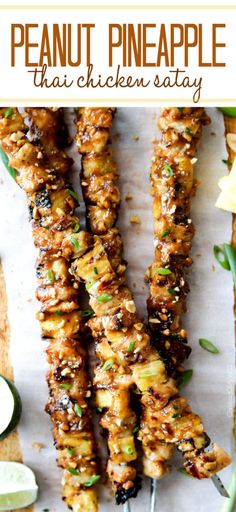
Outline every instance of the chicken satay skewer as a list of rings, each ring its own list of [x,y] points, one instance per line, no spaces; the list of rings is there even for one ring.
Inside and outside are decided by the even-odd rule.
[[[103,133],[102,140],[97,139],[92,125],[91,130],[87,138],[87,128],[83,123],[77,124],[78,131],[77,142],[82,155],[83,169],[81,176],[81,183],[86,207],[88,228],[91,233],[100,235],[107,251],[113,268],[118,271],[121,278],[126,266],[122,260],[122,243],[117,229],[112,228],[117,215],[117,208],[120,202],[120,196],[119,191],[114,182],[118,177],[116,165],[112,158],[111,150],[106,147],[110,128],[115,109],[78,109],[78,116],[83,112],[94,112],[94,123],[101,122],[106,128]],[[136,496],[140,486],[139,481],[136,476],[136,470],[134,462],[137,458],[137,452],[133,450],[133,455],[128,459],[126,454],[124,440],[128,446],[135,446],[133,432],[136,428],[136,417],[130,407],[125,409],[126,400],[124,395],[123,413],[120,417],[120,429],[116,433],[122,444],[114,443],[114,436],[112,425],[103,421],[107,414],[101,418],[101,425],[109,431],[108,443],[110,454],[107,468],[113,487],[116,491],[116,499],[118,503],[123,502],[129,498]],[[88,322],[95,338],[98,339],[97,321],[93,319]],[[88,202],[91,192],[96,198],[99,194],[100,200],[99,205]],[[100,345],[95,343],[95,349],[99,358],[105,359],[106,353],[101,354]],[[103,176],[106,172],[106,195],[100,193],[103,186]],[[132,484],[127,479],[129,466],[132,473]],[[108,408],[110,416],[115,405],[111,402]],[[130,402],[130,389],[126,388],[125,394]],[[97,395],[97,405],[100,406],[100,392],[98,388]],[[99,120],[96,114],[98,110],[103,117]],[[112,357],[112,353],[107,352],[107,359]],[[120,468],[116,463],[118,453]],[[106,151],[100,151],[105,144]],[[122,371],[125,375],[125,368],[122,364]],[[114,446],[116,446],[117,455],[114,454]],[[129,422],[129,416],[133,417],[133,421]],[[130,384],[130,371],[127,375]],[[115,482],[118,475],[120,482]]]
[[[184,452],[184,456],[190,461],[184,464],[188,471],[199,478],[212,476],[209,473],[209,468],[215,466],[214,474],[216,469],[218,456],[223,462],[219,452],[217,456],[214,448],[212,452],[204,453],[203,451],[208,443],[204,434],[200,442],[196,441],[195,452],[189,439],[186,440],[182,431],[183,438],[175,433],[175,441],[173,441],[173,427],[175,423],[179,423],[177,418],[181,417],[181,428],[185,424],[185,431],[191,429],[190,425],[197,425],[200,420],[196,415],[195,418],[188,416],[189,409],[187,405],[182,407],[180,412],[180,403],[173,405],[178,408],[178,414],[172,411],[170,397],[172,393],[170,389],[174,379],[169,380],[165,372],[166,384],[170,394],[167,400],[165,393],[163,397],[165,405],[157,405],[154,392],[151,399],[148,394],[147,389],[152,389],[151,385],[146,389],[141,380],[137,379],[137,375],[133,368],[136,368],[135,360],[126,354],[126,360],[129,367],[133,370],[134,380],[139,390],[145,395],[141,398],[143,405],[143,416],[147,426],[147,431],[140,433],[143,441],[147,436],[149,426],[156,424],[152,431],[152,439],[158,443],[158,439],[163,439],[163,441],[175,442],[180,450]],[[112,346],[116,345],[116,351],[123,352],[123,357],[125,357],[125,351],[127,340],[132,339],[133,332],[130,324],[125,336],[120,331],[120,337],[117,329],[115,337],[113,334],[112,323],[119,302],[119,308],[128,296],[122,294],[123,290],[128,291],[127,287],[119,283],[119,279],[113,270],[105,254],[104,247],[99,239],[97,239],[93,250],[88,252],[85,256],[80,259],[75,261],[73,268],[74,273],[85,280],[89,279],[90,267],[92,261],[99,261],[102,257],[101,266],[101,277],[98,277],[93,286],[89,288],[90,301],[96,315],[100,317],[103,324],[106,335]],[[159,356],[155,350],[150,348],[150,341],[144,329],[143,331],[144,337],[139,337],[139,347],[135,352],[139,352],[139,359],[144,365],[145,356],[151,359],[148,364],[152,362],[152,368],[155,367],[155,357],[158,357],[158,366],[160,362]],[[89,136],[95,136],[96,145],[101,137],[106,137],[103,130],[100,130],[99,127],[90,123],[89,130],[84,129],[85,137],[85,141],[88,142]],[[160,378],[160,367],[158,371],[145,373],[145,377],[152,379],[153,384],[159,392],[160,397],[160,382],[157,376]],[[107,303],[105,308],[101,307],[100,293],[104,292],[104,286],[107,293],[105,294]],[[170,436],[166,425],[167,419],[167,409],[171,415],[171,434]],[[154,416],[153,411],[151,412],[152,406],[157,406],[158,412],[155,412],[155,420],[159,419],[162,426],[158,429],[158,421],[153,421]],[[134,310],[135,317],[134,322],[139,321],[136,317],[136,311]],[[226,456],[225,462],[228,463],[230,459]],[[92,111],[93,118],[95,109],[87,109]],[[203,430],[201,426],[200,430],[203,435]],[[185,420],[182,419],[186,412]],[[150,451],[147,449],[146,454]],[[200,457],[199,461],[198,465],[198,457]],[[158,383],[153,381],[158,380]],[[195,463],[192,462],[195,458]],[[222,467],[221,464],[217,467]],[[146,447],[148,449],[148,442]]]
[[[63,151],[56,147],[57,132],[61,126],[60,112],[56,113],[46,109],[38,109],[37,113],[42,122],[40,134],[45,133],[47,127],[47,153],[38,141],[38,133],[30,133],[34,145],[26,135],[26,129],[23,118],[16,109],[0,109],[0,134],[1,146],[9,158],[10,165],[15,169],[17,182],[26,193],[32,218],[33,236],[35,244],[40,250],[37,266],[38,287],[37,296],[41,303],[41,308],[38,315],[43,333],[50,343],[47,352],[50,369],[47,377],[50,393],[47,410],[51,415],[54,439],[58,452],[58,463],[63,469],[63,498],[69,507],[76,512],[83,511],[85,507],[90,512],[97,512],[97,496],[92,486],[97,479],[96,448],[92,431],[91,414],[88,405],[88,397],[91,392],[89,386],[89,379],[86,368],[86,354],[83,344],[84,330],[83,321],[78,304],[78,286],[72,279],[69,269],[69,262],[76,250],[74,240],[78,242],[75,227],[79,221],[73,212],[78,202],[73,191],[65,181],[64,175],[69,169],[71,162]]]
[[[181,317],[186,310],[185,299],[188,288],[184,268],[192,262],[189,254],[194,230],[190,214],[190,200],[195,191],[195,182],[193,176],[193,167],[197,160],[196,156],[197,142],[201,136],[202,126],[210,122],[203,108],[167,108],[162,110],[158,123],[161,133],[161,139],[155,146],[151,169],[151,192],[154,197],[153,212],[154,216],[155,248],[155,259],[147,273],[150,291],[147,307],[149,316],[149,325],[154,342],[167,364],[170,375],[181,375],[183,362],[190,352],[187,342],[186,331],[182,328]],[[222,494],[222,486],[215,476],[213,481]],[[152,486],[152,494],[154,502],[155,491]]]

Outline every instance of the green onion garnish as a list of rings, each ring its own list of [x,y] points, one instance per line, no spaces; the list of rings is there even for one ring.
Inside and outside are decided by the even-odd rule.
[[[184,108],[185,107],[177,107],[178,110],[182,111]]]
[[[78,240],[73,236],[72,237],[71,235],[70,240],[75,250],[78,251],[80,248],[80,244]]]
[[[108,359],[103,365],[101,369],[102,371],[106,371],[112,368],[114,363],[113,359]]]
[[[98,274],[98,272],[97,267],[94,267],[93,270],[96,275]]]
[[[188,136],[189,135],[191,134],[191,131],[189,127],[186,127],[185,132]]]
[[[72,386],[72,384],[67,383],[69,384],[64,383],[66,384],[59,384],[59,388],[65,390],[70,390]]]
[[[102,413],[103,411],[103,407],[97,407],[96,410],[97,413]]]
[[[157,372],[153,372],[149,371],[151,372],[144,372],[140,374],[141,379],[142,378],[144,378],[156,376],[159,374]]]
[[[67,189],[67,193],[78,202],[78,197],[76,193],[72,190],[71,189]]]
[[[74,409],[75,412],[77,416],[79,416],[81,418],[83,414],[82,408],[77,404],[75,404]]]
[[[193,373],[193,370],[191,369],[187,369],[177,378],[177,382],[179,389],[180,389],[189,382],[189,381],[192,377]]]
[[[181,467],[177,469],[178,472],[186,476],[191,476],[184,467]]]
[[[135,433],[137,433],[139,429],[139,428],[140,427],[136,426],[134,427],[132,432]]]
[[[100,475],[94,475],[90,477],[89,477],[87,481],[82,484],[86,487],[90,487],[99,481],[101,477]]]
[[[94,314],[94,310],[93,312],[92,308],[88,308],[87,310],[81,311],[81,316],[84,317],[88,317]]]
[[[168,291],[169,293],[173,295],[177,295],[177,291],[170,287],[169,286]]]
[[[214,255],[219,264],[226,270],[230,270],[230,266],[225,251],[220,247],[216,245],[215,244],[213,249]]]
[[[180,414],[178,412],[174,413],[171,417],[172,418],[176,418],[180,417]]]
[[[229,266],[232,273],[234,285],[236,286],[236,252],[234,248],[229,244],[224,243],[224,248],[226,256],[227,257]]]
[[[85,285],[86,290],[89,290],[96,282],[96,280],[92,279],[88,281]]]
[[[48,270],[47,275],[47,277],[51,284],[55,282],[55,275],[53,271],[54,270]]]
[[[124,453],[128,455],[133,455],[134,451],[133,453],[133,447],[130,445],[125,445],[127,446],[123,446],[121,450]]]
[[[79,472],[75,469],[71,468],[67,468],[67,471],[71,473],[72,475],[77,476],[79,475]]]
[[[206,339],[202,338],[200,338],[199,341],[199,345],[205,350],[209,352],[214,354],[218,354],[219,353],[219,349],[210,341]]]
[[[228,159],[222,159],[222,162],[228,166],[232,166],[232,162]]]
[[[74,456],[74,449],[70,447],[67,448],[68,453],[72,456]]]
[[[168,234],[169,236],[170,231],[171,230],[167,229],[163,231],[161,235],[162,238],[165,238]]]
[[[73,231],[76,233],[80,231],[80,224],[78,223],[76,223],[73,228]]]
[[[5,167],[9,173],[11,175],[13,179],[16,179],[16,170],[13,168],[9,166],[9,159],[5,152],[3,150],[1,146],[0,147],[0,157]]]
[[[14,108],[9,108],[5,111],[4,116],[5,118],[9,118],[12,114],[14,110],[12,109]]]
[[[162,275],[167,275],[172,274],[172,271],[170,269],[166,268],[157,268],[156,271],[157,274]]]
[[[54,315],[55,313],[55,316],[59,316],[57,317],[62,316],[62,312],[60,311],[55,311]]]
[[[112,299],[114,297],[110,294],[104,294],[99,297],[97,299],[98,302],[106,302]]]
[[[128,347],[128,352],[133,352],[135,345],[135,341],[134,341],[130,342],[130,343]]]
[[[163,166],[163,168],[168,176],[173,176],[174,174],[173,170],[169,164],[167,163],[166,162]]]

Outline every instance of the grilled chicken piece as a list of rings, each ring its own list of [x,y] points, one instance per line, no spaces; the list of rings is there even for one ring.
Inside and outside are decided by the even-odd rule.
[[[179,209],[175,214],[179,220],[179,226],[171,225],[175,231],[176,239],[171,247],[175,264],[174,286],[181,285],[182,291],[182,302],[174,301],[177,290],[173,290],[173,295],[156,281],[157,270],[163,266],[159,259],[150,271],[156,296],[156,303],[152,304],[154,310],[159,300],[165,300],[160,312],[161,320],[152,313],[150,324],[153,331],[157,332],[158,324],[168,322],[172,318],[174,343],[166,343],[165,352],[159,342],[158,348],[161,356],[165,358],[166,369],[158,354],[149,347],[149,339],[142,324],[136,316],[136,311],[132,296],[118,275],[125,273],[125,266],[122,261],[122,245],[120,239],[117,251],[118,257],[114,266],[102,234],[107,216],[103,208],[104,202],[112,208],[111,226],[107,233],[117,237],[113,232],[118,207],[117,190],[111,195],[111,181],[117,180],[117,170],[107,143],[109,136],[103,133],[111,127],[112,115],[110,109],[97,109],[81,108],[78,114],[77,131],[77,144],[82,155],[82,175],[81,180],[87,209],[90,230],[95,234],[100,234],[102,246],[97,240],[91,257],[91,251],[83,258],[85,266],[77,272],[85,279],[84,268],[89,273],[92,265],[96,264],[100,281],[95,276],[89,285],[90,301],[97,315],[89,322],[94,336],[101,338],[113,366],[109,373],[115,373],[114,366],[121,361],[132,366],[134,380],[139,390],[143,392],[142,398],[143,412],[140,437],[142,441],[144,454],[144,473],[153,478],[161,478],[167,471],[166,461],[170,458],[175,443],[187,459],[194,459],[195,466],[188,466],[188,470],[193,473],[194,467],[201,465],[202,469],[196,476],[201,477],[208,475],[203,472],[207,469],[202,462],[203,456],[212,457],[219,469],[221,456],[214,451],[211,455],[204,453],[204,447],[210,442],[204,431],[200,418],[192,413],[186,401],[179,397],[176,385],[173,380],[167,378],[166,371],[172,374],[188,354],[190,349],[186,344],[186,335],[179,322],[180,316],[185,308],[184,298],[187,291],[187,285],[182,281],[183,264],[190,264],[189,253],[193,231],[191,223],[187,222],[186,239],[183,244],[181,239],[184,221],[183,212]],[[176,183],[170,196],[172,204],[182,182],[189,196],[194,192],[195,185],[192,178],[192,159],[196,150],[196,146],[201,130],[201,125],[208,122],[203,109],[195,109],[197,113],[194,119],[190,118],[179,126],[186,141],[186,150],[191,159],[186,162],[186,157],[177,151],[173,154],[169,164],[164,160],[166,174],[171,176],[173,162],[178,162],[180,170],[185,169],[184,179],[179,175],[180,183]],[[179,206],[185,208],[185,215],[189,213],[189,198],[183,202],[179,201]],[[160,219],[161,211],[161,201],[155,203],[155,210]],[[168,235],[169,225],[160,226],[161,234]],[[229,457],[223,451],[222,458],[226,466],[229,462]],[[160,179],[153,176],[154,186],[160,185]],[[175,252],[181,245],[180,257],[175,259]],[[107,256],[111,265],[109,270],[103,249],[107,252]],[[163,280],[172,275],[166,272],[165,276],[157,274]],[[177,140],[173,133],[173,139],[169,138],[167,145]],[[163,252],[164,265],[169,254]],[[114,275],[113,270],[116,274],[116,287],[114,283]],[[130,348],[134,359],[130,361]],[[161,192],[165,195],[165,183]],[[98,187],[94,185],[99,176]],[[165,309],[166,304],[170,304],[169,310]],[[163,128],[167,120],[163,117]],[[188,135],[194,132],[194,139]],[[110,352],[106,345],[110,342]],[[97,218],[101,223],[98,229]],[[191,109],[185,109],[190,115]],[[90,134],[84,139],[84,133]]]
[[[97,389],[96,397],[97,407],[105,412],[102,416],[100,422],[101,426],[108,431],[108,439],[109,457],[107,469],[118,504],[123,503],[130,497],[135,497],[140,487],[140,480],[137,475],[134,463],[137,458],[134,431],[137,432],[137,419],[130,406],[130,388],[132,384],[131,374],[124,367],[123,360],[116,351],[112,350],[104,334],[102,323],[98,319],[93,317],[88,323],[96,343],[95,344],[96,354],[100,361],[100,365],[95,371],[94,385]],[[118,177],[117,169],[109,145],[109,130],[112,124],[114,109],[106,108],[80,108],[78,112],[77,127],[77,144],[82,156],[82,163],[81,184],[87,212],[88,228],[94,235],[99,234],[112,266],[121,277],[127,267],[122,260],[122,241],[118,229],[113,226],[116,220],[120,199],[119,190],[115,183]],[[102,369],[111,364],[111,360],[117,363],[116,375],[111,371],[111,379],[104,378],[104,373]],[[118,312],[116,321],[121,327],[122,319],[122,314]],[[95,279],[99,268],[94,269]]]
[[[166,471],[161,466],[159,451],[163,460],[169,453],[169,446],[162,446],[160,440],[177,446],[186,459],[185,467],[188,472],[198,478],[207,478],[230,463],[230,458],[222,449],[205,452],[205,448],[209,445],[209,439],[205,431],[200,417],[191,411],[189,404],[179,393],[175,380],[168,376],[164,362],[155,348],[151,346],[149,337],[137,314],[135,305],[130,291],[113,269],[99,237],[94,240],[94,246],[86,254],[75,260],[72,265],[72,272],[76,278],[84,280],[90,296],[90,304],[97,318],[101,321],[106,339],[119,359],[131,374],[138,391],[141,395],[142,410],[141,427],[139,433],[144,453],[144,467],[148,476],[157,478]],[[106,388],[111,379],[115,379],[119,366],[112,357],[109,362],[100,368],[100,379],[104,378],[104,387]],[[121,315],[122,324],[117,323],[117,314]],[[97,270],[95,278],[93,270],[95,266]],[[123,329],[122,325],[128,326]]]
[[[202,126],[209,123],[210,121],[203,108],[167,108],[162,110],[158,123],[162,135],[161,139],[155,147],[151,170],[151,192],[154,197],[153,207],[155,242],[155,260],[149,269],[146,276],[150,289],[150,295],[147,303],[149,319],[149,325],[155,345],[165,361],[170,375],[178,373],[185,358],[189,356],[191,350],[187,343],[187,335],[181,324],[181,316],[186,310],[185,300],[188,289],[185,273],[185,267],[190,265],[192,261],[189,254],[191,247],[191,241],[194,234],[194,229],[190,215],[190,201],[195,192],[196,184],[193,175],[193,167],[197,160],[195,157],[197,144],[202,132]]]
[[[51,416],[55,443],[58,453],[58,463],[63,469],[63,498],[69,507],[76,512],[97,512],[98,508],[96,494],[93,484],[99,479],[96,453],[97,449],[93,434],[89,400],[91,393],[91,386],[87,369],[87,356],[84,346],[86,339],[83,316],[79,310],[78,293],[79,286],[69,273],[71,260],[87,251],[91,244],[91,238],[89,234],[79,232],[80,226],[74,211],[78,203],[76,195],[70,185],[65,181],[64,174],[68,171],[71,161],[57,145],[61,128],[60,112],[49,109],[35,109],[28,109],[27,125],[31,127],[28,133],[22,117],[16,109],[11,109],[11,116],[5,117],[6,109],[0,109],[0,139],[2,147],[10,159],[10,165],[14,165],[17,171],[17,182],[26,191],[32,222],[34,242],[39,251],[36,267],[38,282],[36,295],[41,304],[38,315],[43,335],[50,339],[47,354],[50,367],[47,378],[50,396],[46,409]]]

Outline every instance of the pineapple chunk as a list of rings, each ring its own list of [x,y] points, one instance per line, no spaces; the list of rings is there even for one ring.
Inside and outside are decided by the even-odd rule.
[[[113,398],[111,393],[109,390],[105,390],[99,389],[96,393],[96,406],[98,407],[105,408],[109,408],[112,404],[112,402]]]
[[[136,460],[137,456],[137,454],[134,442],[134,438],[131,434],[130,436],[122,437],[111,437],[108,442],[109,448],[112,454],[112,458],[116,463],[129,462],[133,460]]]
[[[45,315],[46,319],[40,320],[40,313],[39,318],[43,336],[55,338],[72,338],[77,335],[82,327],[82,319],[80,311],[73,311],[73,312],[59,316],[59,317],[53,314],[54,313]]]
[[[89,489],[81,491],[77,494],[73,495],[66,498],[66,502],[73,512],[98,512],[98,508],[97,497],[95,491],[92,489]]]
[[[140,391],[145,391],[154,386],[158,383],[162,382],[165,375],[165,368],[164,364],[161,360],[157,359],[151,361],[146,364],[137,364],[133,366],[133,374],[134,380],[137,386]]]

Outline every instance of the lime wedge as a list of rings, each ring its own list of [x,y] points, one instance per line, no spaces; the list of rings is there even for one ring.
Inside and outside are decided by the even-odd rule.
[[[0,510],[12,510],[26,507],[36,501],[37,497],[38,488],[34,474],[30,468],[23,464],[16,462],[0,461]]]
[[[14,384],[5,377],[0,374],[0,402],[1,406],[0,423],[0,440],[4,439],[11,431],[15,429],[20,419],[22,408],[21,400],[18,392]]]

